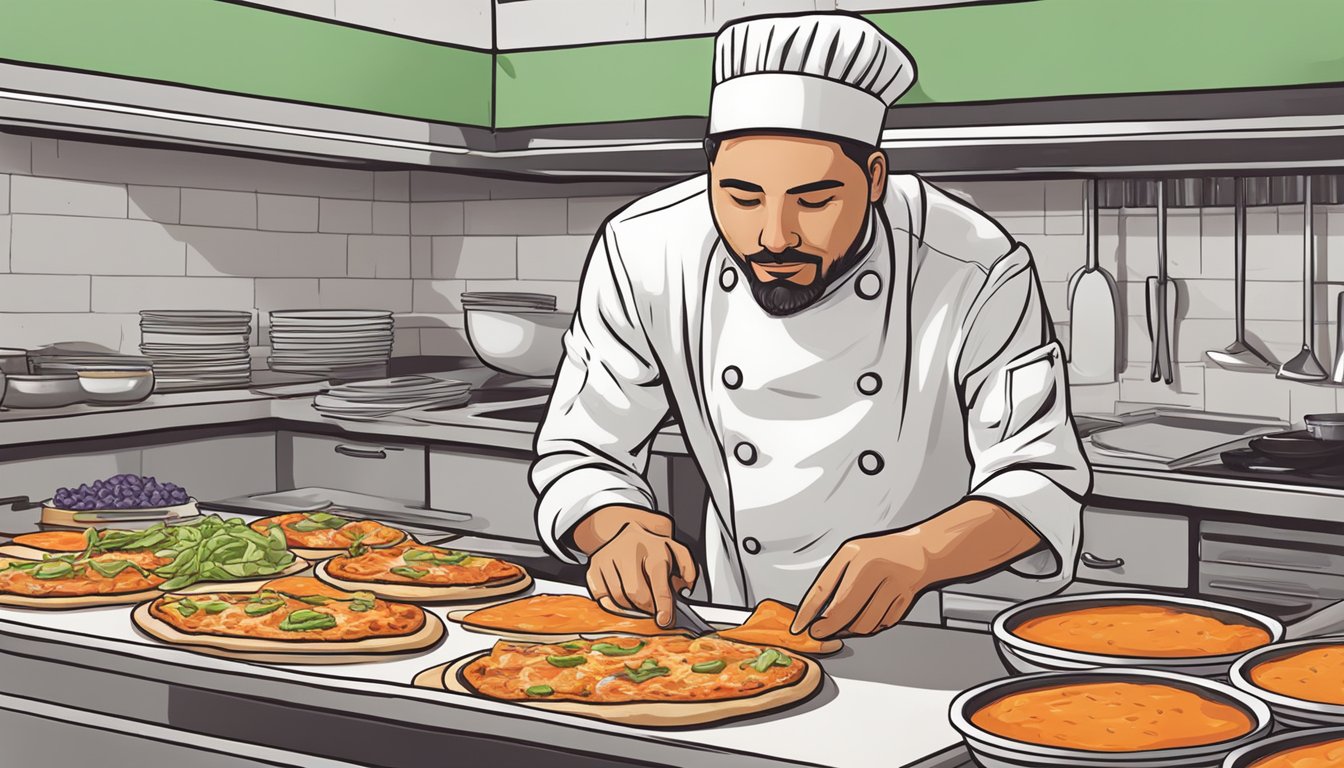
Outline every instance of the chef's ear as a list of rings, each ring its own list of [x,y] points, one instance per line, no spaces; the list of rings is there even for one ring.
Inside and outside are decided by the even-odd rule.
[[[883,198],[887,174],[887,159],[882,149],[877,149],[869,157],[865,166],[870,186],[870,202],[877,203]]]

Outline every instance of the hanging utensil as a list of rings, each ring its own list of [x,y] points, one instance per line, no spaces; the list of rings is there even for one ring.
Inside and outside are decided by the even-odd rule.
[[[1221,351],[1213,350],[1206,352],[1207,358],[1224,369],[1233,370],[1268,369],[1273,367],[1267,355],[1246,339],[1245,305],[1247,232],[1246,211],[1246,179],[1240,178],[1234,180],[1234,246],[1235,334],[1234,341]]]
[[[1152,343],[1152,363],[1150,379],[1154,382],[1162,381],[1170,385],[1174,380],[1174,369],[1172,357],[1172,335],[1175,325],[1178,295],[1175,283],[1168,275],[1167,260],[1167,206],[1165,181],[1159,180],[1156,185],[1157,219],[1158,275],[1147,277],[1147,316],[1149,332]]]
[[[1298,381],[1319,381],[1327,378],[1327,373],[1313,350],[1315,270],[1313,223],[1313,199],[1312,180],[1310,175],[1303,175],[1302,180],[1302,199],[1304,214],[1303,315],[1302,350],[1279,369],[1278,377]]]
[[[1071,280],[1068,306],[1070,310],[1070,341],[1069,362],[1070,382],[1076,384],[1094,384],[1116,382],[1120,369],[1117,335],[1119,329],[1117,290],[1115,280],[1099,263],[1099,210],[1098,183],[1096,179],[1088,179],[1084,205],[1086,242],[1086,263]]]

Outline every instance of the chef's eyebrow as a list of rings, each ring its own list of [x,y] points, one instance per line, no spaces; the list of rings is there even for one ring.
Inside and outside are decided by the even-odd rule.
[[[787,190],[787,194],[794,195],[799,195],[843,186],[844,184],[840,180],[827,179],[797,186]]]
[[[720,181],[721,188],[730,188],[753,193],[763,193],[763,188],[756,184],[736,179],[728,178]]]

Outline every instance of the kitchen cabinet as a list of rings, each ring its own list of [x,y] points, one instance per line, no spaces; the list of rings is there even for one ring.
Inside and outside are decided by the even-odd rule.
[[[1224,599],[1289,620],[1344,598],[1344,534],[1336,531],[1216,520],[1207,520],[1200,523],[1198,553],[1199,590],[1202,595]]]
[[[389,441],[281,432],[276,439],[277,490],[312,487],[333,489],[423,505],[426,495],[426,449],[422,445]]]
[[[1082,543],[1075,576],[1079,580],[1118,585],[1181,589],[1189,586],[1190,558],[1190,522],[1186,516],[1093,507],[1088,507],[1082,514]]]
[[[203,440],[146,447],[142,453],[140,474],[156,477],[162,482],[171,481],[186,488],[197,499],[203,501],[222,499],[276,489],[276,440],[274,432],[263,433],[217,437]]]

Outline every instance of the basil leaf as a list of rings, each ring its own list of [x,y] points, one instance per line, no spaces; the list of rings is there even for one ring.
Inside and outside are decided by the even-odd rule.
[[[624,675],[633,682],[637,684],[642,683],[655,677],[664,676],[671,674],[669,668],[658,665],[656,660],[652,659],[645,659],[638,668],[627,665],[625,668]]]
[[[371,600],[356,598],[350,602],[349,609],[353,612],[365,612],[374,609],[374,602]]]
[[[244,609],[246,614],[250,616],[262,616],[273,612],[280,608],[285,604],[283,600],[276,600],[272,602],[249,602]]]
[[[750,667],[758,672],[763,673],[774,666],[788,667],[793,663],[791,658],[775,649],[771,648],[763,650],[756,658],[745,660],[738,665],[741,670]]]
[[[304,519],[287,525],[292,530],[300,532],[310,532],[322,530],[336,530],[348,524],[350,520],[325,513],[319,512],[305,515]]]
[[[93,570],[105,578],[114,578],[133,564],[128,561],[120,560],[113,560],[103,561],[91,560],[87,563]]]
[[[168,592],[183,588],[196,582],[196,578],[194,574],[185,574],[175,576],[159,586],[160,590]]]
[[[71,563],[59,560],[53,560],[37,564],[32,574],[35,579],[49,580],[68,577],[74,575],[74,569]]]
[[[564,656],[552,655],[548,655],[545,660],[551,665],[556,667],[567,668],[579,666],[587,663],[587,657],[580,655],[570,655]]]
[[[546,697],[554,694],[554,689],[547,685],[534,685],[525,690],[526,695],[533,697]]]
[[[221,613],[230,607],[230,603],[219,601],[214,601],[202,605],[201,608],[208,614],[216,614]]]
[[[600,642],[596,643],[591,646],[592,650],[596,651],[606,656],[627,656],[632,655],[642,650],[646,643],[641,640],[635,646],[629,647],[624,647],[611,643]]]
[[[412,579],[417,579],[421,578],[429,573],[429,571],[403,566],[390,568],[390,573]]]
[[[722,660],[714,660],[712,661],[702,662],[691,665],[692,672],[702,674],[717,674],[723,671],[727,664]]]
[[[333,598],[322,595],[309,595],[297,597],[298,600],[306,604],[318,606],[325,605],[332,602]]]
[[[431,561],[436,560],[436,555],[432,551],[424,550],[413,550],[405,551],[403,555],[403,560],[408,563],[416,562]]]
[[[286,631],[310,631],[326,629],[336,626],[337,620],[334,615],[309,610],[301,609],[290,614],[280,623],[279,628]]]
[[[199,605],[188,599],[183,599],[173,606],[179,613],[184,618],[192,616],[199,610]]]

